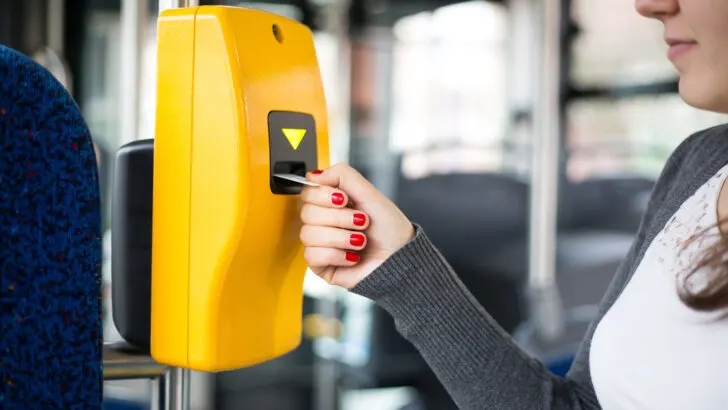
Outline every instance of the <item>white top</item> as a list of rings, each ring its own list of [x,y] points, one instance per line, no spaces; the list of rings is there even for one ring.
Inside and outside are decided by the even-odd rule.
[[[728,170],[728,165],[721,170],[684,203],[651,244],[626,288],[595,330],[590,353],[591,376],[597,397],[603,410],[728,410],[728,321],[713,313],[700,313],[689,308],[679,299],[678,290],[684,276],[714,241],[718,231],[715,227],[708,234],[709,239],[690,241],[692,237],[717,224],[717,200]],[[700,287],[698,282],[690,283]],[[700,272],[695,278],[700,280]]]

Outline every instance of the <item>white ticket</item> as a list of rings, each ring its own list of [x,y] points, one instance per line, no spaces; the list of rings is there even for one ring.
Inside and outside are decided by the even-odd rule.
[[[315,183],[308,180],[304,177],[294,174],[273,174],[273,176],[279,178],[298,183],[303,185],[314,186],[322,186],[319,184]]]

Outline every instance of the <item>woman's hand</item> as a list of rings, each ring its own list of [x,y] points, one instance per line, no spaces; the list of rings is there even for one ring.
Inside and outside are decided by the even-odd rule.
[[[324,185],[320,187],[305,186],[301,193],[303,204],[301,211],[303,226],[300,233],[300,237],[305,247],[305,257],[311,270],[330,284],[350,289],[354,287],[413,237],[415,228],[408,219],[395,205],[354,169],[345,164],[337,164],[323,171],[315,171],[308,174],[306,179]]]

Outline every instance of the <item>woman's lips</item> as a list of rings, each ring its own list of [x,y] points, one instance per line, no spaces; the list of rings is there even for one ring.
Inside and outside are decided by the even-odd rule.
[[[667,54],[669,60],[674,62],[682,56],[687,53],[695,47],[697,43],[693,41],[673,40],[668,39],[667,42],[669,46]]]

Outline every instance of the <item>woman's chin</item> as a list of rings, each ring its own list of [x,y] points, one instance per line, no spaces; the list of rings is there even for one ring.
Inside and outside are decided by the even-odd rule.
[[[684,74],[680,76],[679,85],[679,95],[687,104],[697,109],[721,113],[728,113],[728,83],[723,87],[716,87],[715,83],[708,80],[706,76],[693,76]]]

